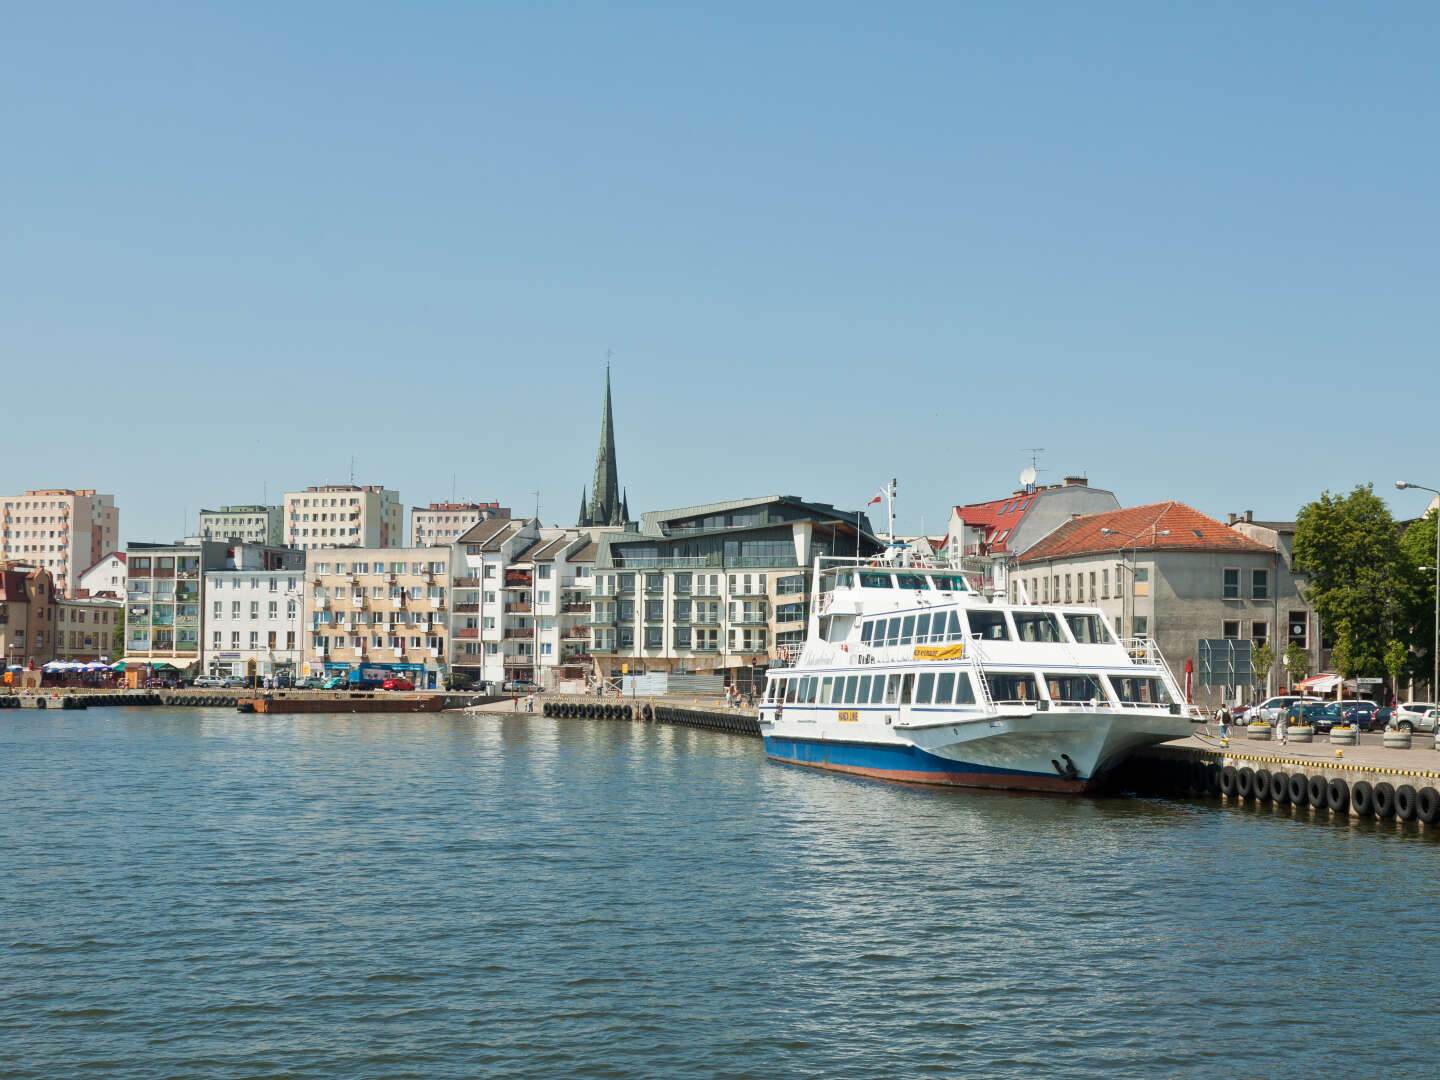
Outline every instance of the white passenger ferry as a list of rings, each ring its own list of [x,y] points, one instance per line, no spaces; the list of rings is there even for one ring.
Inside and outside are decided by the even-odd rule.
[[[967,559],[953,568],[892,549],[876,560],[821,557],[816,562],[807,642],[785,665],[769,670],[759,720],[768,757],[778,761],[888,779],[940,784],[1075,793],[1091,790],[1129,751],[1190,734],[1189,709],[1153,640],[1118,638],[1100,610],[1079,606],[1058,607],[1006,602],[1003,583],[991,590],[986,561]]]

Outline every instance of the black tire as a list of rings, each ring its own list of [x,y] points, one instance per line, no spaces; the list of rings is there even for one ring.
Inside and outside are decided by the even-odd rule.
[[[1289,778],[1286,773],[1278,771],[1272,774],[1270,787],[1272,801],[1277,805],[1287,805],[1290,801],[1290,789]]]
[[[1318,809],[1326,809],[1328,804],[1327,799],[1328,784],[1325,778],[1319,775],[1310,777],[1307,783],[1307,795],[1309,804]]]
[[[1374,812],[1374,789],[1370,783],[1362,780],[1357,782],[1351,787],[1350,796],[1351,805],[1356,814],[1362,817],[1370,817]]]
[[[1272,797],[1271,784],[1271,773],[1265,769],[1257,769],[1254,775],[1253,793],[1257,803],[1265,803],[1270,801]]]
[[[1348,812],[1350,797],[1348,785],[1342,780],[1337,778],[1329,781],[1325,791],[1325,803],[1329,810],[1336,813]]]
[[[1375,785],[1374,794],[1374,814],[1381,819],[1387,819],[1393,816],[1395,811],[1395,794],[1393,786],[1386,782],[1382,782]]]
[[[1289,799],[1296,806],[1303,807],[1308,804],[1308,784],[1303,774],[1294,774],[1289,777]]]
[[[628,721],[633,720],[633,712],[632,707],[627,706],[622,709],[621,719]]]
[[[1255,791],[1255,772],[1247,766],[1239,769],[1236,774],[1236,793],[1242,800],[1251,798]]]
[[[1407,733],[1413,733],[1413,724],[1409,721],[1400,721],[1397,725],[1398,730]]]
[[[1440,821],[1440,792],[1430,787],[1424,787],[1417,794],[1417,815],[1422,822],[1428,825]]]
[[[1412,785],[1402,785],[1395,790],[1395,814],[1398,819],[1407,822],[1415,820],[1417,815],[1417,791]]]
[[[1235,767],[1226,765],[1220,769],[1219,778],[1219,787],[1222,794],[1229,796],[1235,795],[1237,791],[1237,773]]]
[[[1220,766],[1214,762],[1206,762],[1203,766],[1203,773],[1205,780],[1205,793],[1212,794],[1220,794]]]

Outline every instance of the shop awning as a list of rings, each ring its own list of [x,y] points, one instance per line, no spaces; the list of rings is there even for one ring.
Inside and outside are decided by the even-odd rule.
[[[1341,677],[1337,674],[1322,674],[1299,681],[1296,685],[1298,689],[1318,693],[1331,693],[1338,685]]]

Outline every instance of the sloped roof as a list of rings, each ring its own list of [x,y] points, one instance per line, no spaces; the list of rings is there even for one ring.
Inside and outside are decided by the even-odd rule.
[[[546,541],[542,541],[539,547],[528,556],[533,561],[552,561],[564,548],[573,542],[575,538],[571,536],[562,536]]]
[[[489,540],[499,532],[518,524],[511,519],[497,518],[477,522],[459,537],[457,542],[466,543],[482,543]]]
[[[122,563],[126,562],[126,553],[118,551],[113,551],[104,555],[89,566],[82,570],[80,576],[84,575],[97,567],[102,563],[111,558],[118,558]]]
[[[592,563],[596,561],[598,550],[598,545],[593,539],[567,557],[567,563]]]
[[[1082,516],[1061,525],[1026,551],[1018,560],[1022,565],[1060,557],[1132,550],[1141,551],[1226,551],[1269,554],[1270,548],[1182,503],[1171,501]],[[1113,530],[1109,535],[1101,530]]]

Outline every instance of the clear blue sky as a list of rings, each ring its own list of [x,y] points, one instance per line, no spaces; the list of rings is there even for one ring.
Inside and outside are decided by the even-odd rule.
[[[627,4],[12,4],[0,42],[5,162],[0,179],[0,353],[11,392],[2,487],[91,486],[117,494],[127,539],[170,539],[199,508],[349,476],[398,489],[410,505],[461,495],[531,508],[539,488],[546,522],[571,523],[594,462],[605,351],[613,348],[620,475],[634,511],[780,491],[859,506],[891,475],[900,477],[899,527],[937,531],[951,503],[1005,494],[1037,445],[1045,482],[1077,470],[1132,504],[1176,497],[1208,513],[1286,517],[1318,493],[1372,480],[1404,517],[1422,512],[1425,498],[1390,488],[1397,475],[1440,487],[1440,222],[1436,213],[1439,7],[1431,3],[829,3]]]

